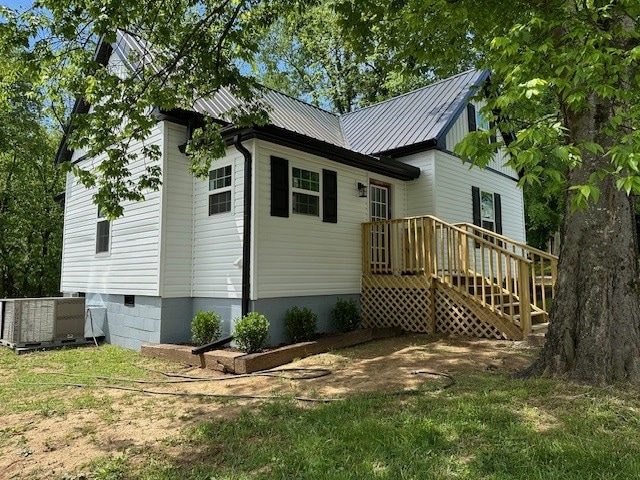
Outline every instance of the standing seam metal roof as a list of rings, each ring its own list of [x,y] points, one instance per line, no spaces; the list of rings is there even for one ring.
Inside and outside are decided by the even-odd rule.
[[[436,139],[444,132],[452,119],[471,94],[473,87],[479,85],[486,75],[484,71],[470,70],[444,80],[365,108],[340,116],[271,89],[263,89],[261,99],[269,110],[270,123],[278,127],[357,152],[372,155]],[[211,115],[224,121],[229,109],[240,106],[240,102],[227,88],[223,87],[215,95],[205,98],[196,98],[191,106],[195,112]],[[114,49],[125,58],[133,51],[146,62],[153,63],[154,56],[145,42],[134,35],[120,31]]]
[[[428,141],[437,139],[471,94],[473,87],[479,85],[486,73],[482,71],[470,70],[419,89],[374,105],[357,110],[341,117],[341,123],[348,142],[347,149],[369,154],[380,153]]]

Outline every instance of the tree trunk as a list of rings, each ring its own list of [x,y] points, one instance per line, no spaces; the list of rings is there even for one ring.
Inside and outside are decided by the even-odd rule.
[[[599,201],[582,211],[570,213],[568,207],[571,193],[567,195],[555,297],[545,346],[537,360],[523,375],[535,375],[561,376],[594,384],[608,384],[621,381],[640,384],[640,283],[637,252],[637,240],[632,199],[616,188],[613,176],[608,174],[598,185],[601,190]],[[612,140],[602,134],[602,128],[609,120],[611,106],[594,95],[591,99],[591,109],[583,113],[565,112],[565,120],[573,142],[588,141],[597,142],[607,150]],[[583,166],[571,171],[569,178],[570,185],[586,184],[591,174],[611,167],[610,160],[602,155],[583,152]]]

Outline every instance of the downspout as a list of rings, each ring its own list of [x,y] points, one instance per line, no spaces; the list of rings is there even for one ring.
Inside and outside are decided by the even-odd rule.
[[[235,135],[233,141],[235,147],[244,157],[244,179],[243,238],[242,261],[242,316],[249,314],[250,296],[251,238],[252,200],[252,154],[241,142],[241,135]]]

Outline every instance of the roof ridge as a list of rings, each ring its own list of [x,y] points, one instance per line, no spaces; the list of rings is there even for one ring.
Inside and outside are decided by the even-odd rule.
[[[388,102],[394,101],[402,97],[410,95],[420,91],[428,89],[437,85],[441,83],[450,81],[455,78],[468,74],[471,72],[479,72],[483,71],[475,68],[467,70],[443,79],[437,81],[424,86],[404,93],[381,101],[358,109],[344,114],[339,116],[341,119],[343,118],[370,108],[375,107]]]

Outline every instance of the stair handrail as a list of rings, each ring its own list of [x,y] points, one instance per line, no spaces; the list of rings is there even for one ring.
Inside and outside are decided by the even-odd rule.
[[[558,260],[557,256],[526,244],[512,239],[503,235],[474,224],[466,222],[460,222],[451,225],[458,227],[464,226],[476,230],[480,231],[484,234],[492,236],[501,241],[509,243],[522,249],[523,250],[527,250],[538,255],[546,258],[550,260]]]
[[[521,259],[526,262],[532,263],[530,259],[525,256],[516,253],[507,249],[480,236],[470,232],[457,226],[462,224],[451,224],[431,215],[423,215],[421,216],[405,217],[398,219],[381,220],[369,222],[363,222],[363,226],[380,224],[381,225],[395,223],[400,223],[406,221],[417,219],[430,219],[440,223],[448,227],[449,228],[464,234],[474,239],[480,243],[483,243],[514,257]],[[503,237],[508,243],[515,243],[507,237]],[[489,233],[495,233],[488,230],[484,230]]]

